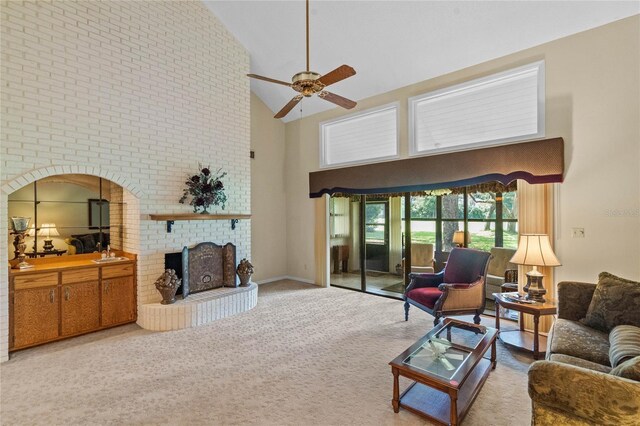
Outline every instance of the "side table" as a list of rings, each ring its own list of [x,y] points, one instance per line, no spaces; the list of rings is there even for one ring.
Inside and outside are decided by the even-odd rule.
[[[520,319],[520,330],[508,331],[500,331],[499,336],[500,340],[504,343],[533,353],[533,358],[538,361],[540,354],[540,342],[546,349],[546,337],[542,336],[542,340],[539,334],[539,320],[540,316],[557,314],[557,304],[547,301],[543,303],[528,304],[511,301],[505,298],[505,296],[514,296],[518,293],[493,293],[496,306],[496,312],[498,312],[500,306],[515,311],[532,315],[534,322],[534,331],[531,337],[531,333],[524,330],[524,325],[521,314]],[[500,330],[500,316],[496,314],[496,329]],[[533,351],[530,347],[533,346]]]
[[[52,255],[61,256],[68,251],[66,250],[53,249],[53,250],[44,251],[30,252],[26,253],[29,258],[44,257],[48,255]]]

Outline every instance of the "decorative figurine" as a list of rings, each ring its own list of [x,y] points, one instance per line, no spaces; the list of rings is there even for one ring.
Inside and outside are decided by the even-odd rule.
[[[155,281],[155,286],[161,294],[163,298],[160,304],[173,304],[176,300],[175,296],[178,288],[181,284],[182,280],[177,277],[175,270],[171,269],[166,269],[164,273]]]
[[[240,262],[237,268],[237,275],[239,276],[240,280],[242,286],[247,286],[254,271],[253,265],[244,257]]]
[[[15,236],[13,245],[16,248],[18,261],[20,262],[13,266],[14,269],[26,269],[33,268],[33,266],[25,261],[26,257],[25,252],[26,248],[25,237],[28,231],[29,223],[31,219],[30,217],[14,217],[11,217],[14,231],[10,234]]]

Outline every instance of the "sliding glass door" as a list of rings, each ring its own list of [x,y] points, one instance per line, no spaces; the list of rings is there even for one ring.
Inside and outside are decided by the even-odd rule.
[[[516,248],[518,235],[516,192],[473,192],[461,187],[455,191],[441,191],[432,193],[380,195],[354,195],[347,197],[332,197],[330,203],[331,285],[387,296],[401,298],[408,279],[408,273],[438,272],[445,266],[449,251],[458,244],[454,243],[454,233],[466,234],[466,246],[488,252],[493,247]]]

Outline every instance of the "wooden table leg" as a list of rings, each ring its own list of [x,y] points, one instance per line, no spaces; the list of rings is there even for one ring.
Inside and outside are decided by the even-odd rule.
[[[500,314],[499,316],[500,310],[500,306],[498,301],[496,298],[495,302],[496,310],[495,322],[495,326],[498,331],[500,330]]]
[[[450,394],[450,424],[451,426],[455,426],[458,424],[457,403],[457,394],[454,395]]]
[[[492,369],[495,369],[497,364],[496,358],[497,352],[497,336],[492,343],[491,356]]]
[[[398,368],[392,367],[392,371],[394,378],[393,390],[393,394],[392,405],[395,413],[398,413],[400,408],[399,403],[399,372]]]
[[[525,331],[524,326],[524,316],[522,312],[519,312],[519,323],[520,331],[523,332]]]
[[[534,360],[538,360],[539,358],[539,315],[535,314],[534,315],[534,331],[533,354]]]

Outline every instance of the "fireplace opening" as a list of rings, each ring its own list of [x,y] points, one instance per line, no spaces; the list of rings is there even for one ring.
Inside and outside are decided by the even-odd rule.
[[[176,275],[179,279],[182,279],[182,252],[175,253],[165,253],[165,259],[164,263],[165,269],[172,269],[175,271]],[[181,284],[177,290],[176,295],[183,295],[183,285]]]

